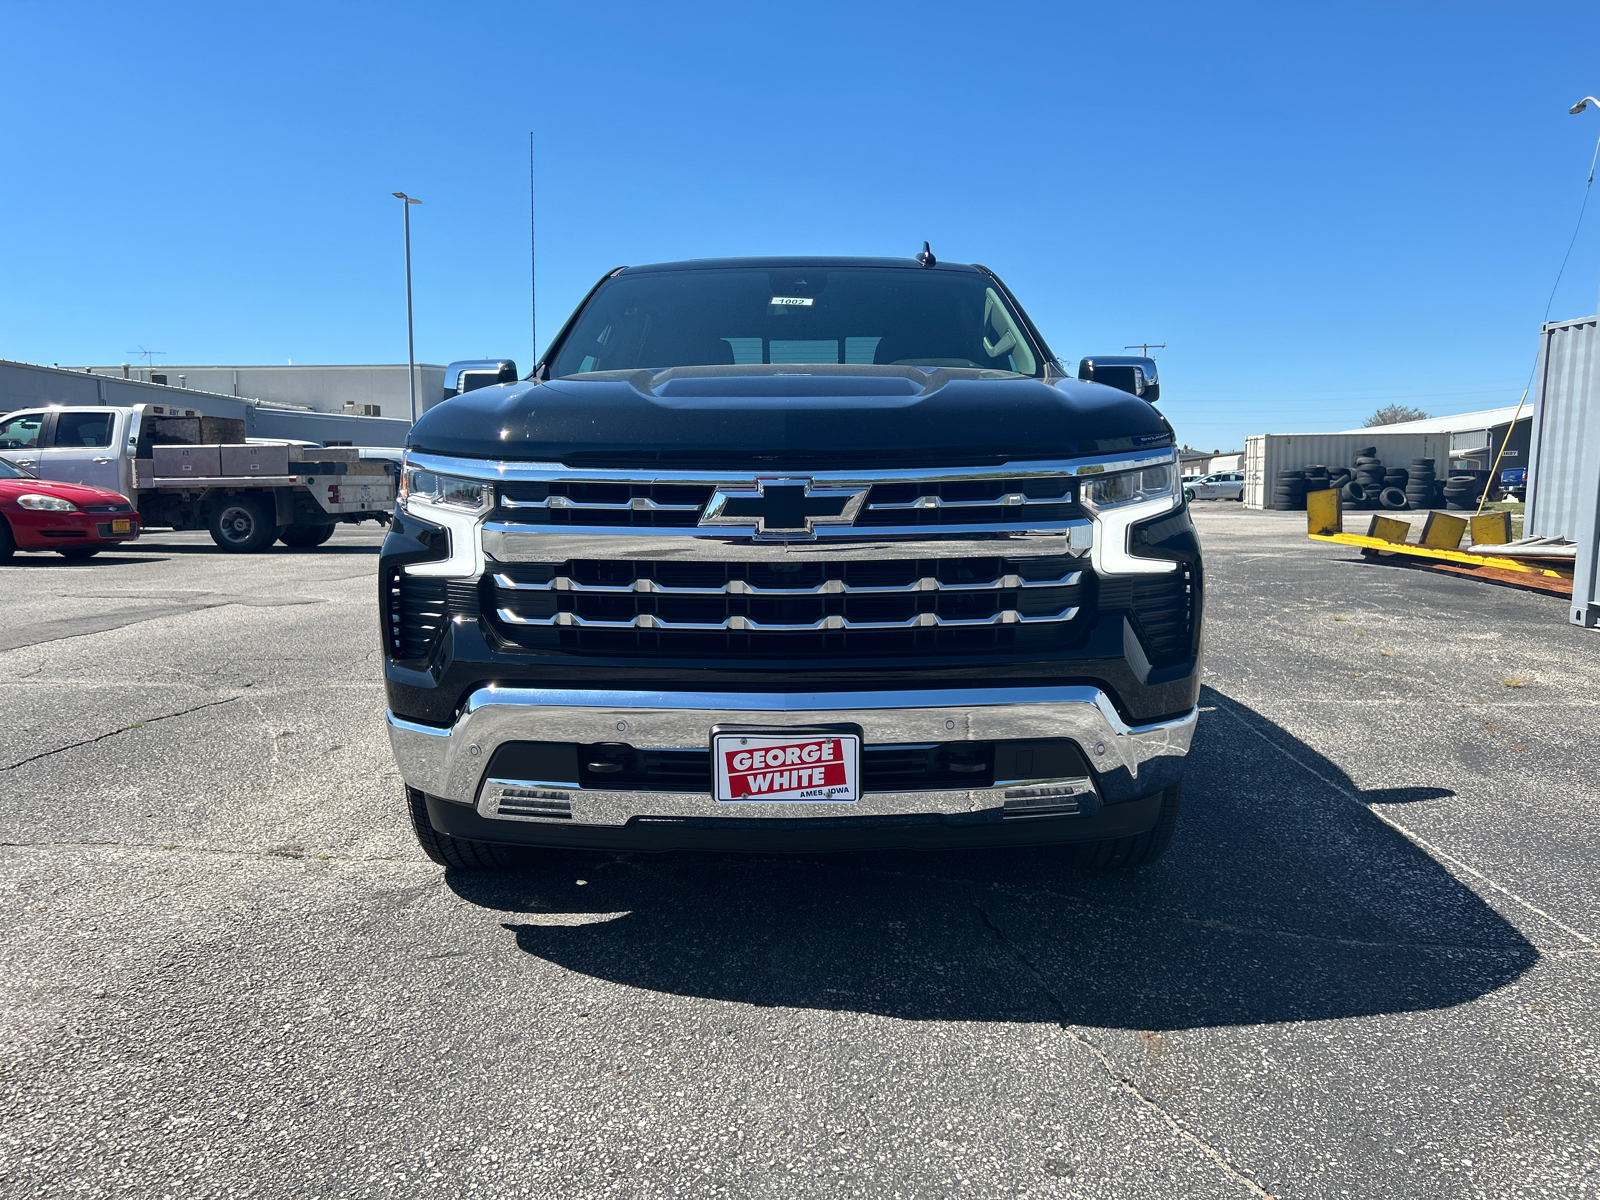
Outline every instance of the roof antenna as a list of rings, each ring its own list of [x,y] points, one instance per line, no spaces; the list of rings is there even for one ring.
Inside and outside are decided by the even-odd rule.
[[[931,251],[929,242],[925,240],[922,251],[916,256],[916,260],[922,267],[927,268],[934,266],[938,261]]]

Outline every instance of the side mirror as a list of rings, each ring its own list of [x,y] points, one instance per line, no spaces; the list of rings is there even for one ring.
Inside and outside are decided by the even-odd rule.
[[[517,381],[519,376],[514,360],[461,360],[447,365],[444,383],[444,398],[448,399],[479,388]]]
[[[1152,358],[1123,356],[1098,356],[1081,359],[1077,376],[1080,380],[1096,382],[1119,389],[1154,403],[1159,400],[1160,390],[1156,363]]]

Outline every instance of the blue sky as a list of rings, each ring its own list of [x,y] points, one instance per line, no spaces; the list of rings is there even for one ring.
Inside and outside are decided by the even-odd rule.
[[[1163,340],[1163,406],[1186,442],[1233,449],[1248,432],[1342,429],[1391,401],[1442,413],[1515,403],[1531,369],[1538,327],[1581,202],[1600,114],[1566,115],[1576,97],[1600,90],[1600,12],[1586,5],[1212,5],[658,4],[115,5],[0,3],[8,66],[0,82],[0,357],[63,363],[126,361],[136,345],[165,350],[165,363],[394,362],[406,355],[398,188],[423,198],[413,224],[418,359],[508,354],[529,366],[527,137],[538,135],[540,348],[599,274],[618,264],[732,254],[912,254],[926,237],[943,259],[985,262],[1006,279],[1064,360]],[[1600,201],[1596,201],[1554,300],[1553,318],[1594,313],[1600,278]]]

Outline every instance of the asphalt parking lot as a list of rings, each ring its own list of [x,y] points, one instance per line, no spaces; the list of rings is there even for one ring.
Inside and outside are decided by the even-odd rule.
[[[384,732],[374,605],[377,533],[343,530],[320,551],[225,557],[202,535],[157,534],[86,564],[27,554],[0,568],[0,864],[0,1193],[13,1197],[110,1196],[1523,1197],[1600,1195],[1600,827],[1599,635],[1568,626],[1562,600],[1360,561],[1349,549],[1306,542],[1301,518],[1202,502],[1194,507],[1208,554],[1208,685],[1176,840],[1158,866],[1123,878],[1063,871],[1048,855],[574,856],[503,878],[442,873],[413,844]]]

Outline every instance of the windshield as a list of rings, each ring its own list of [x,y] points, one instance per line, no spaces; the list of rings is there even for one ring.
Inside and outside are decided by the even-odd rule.
[[[0,479],[33,479],[37,477],[30,472],[16,465],[0,456]]]
[[[991,277],[980,273],[901,268],[782,268],[752,267],[644,273],[608,279],[591,300],[556,356],[551,374],[558,377],[590,372],[717,365],[826,364],[977,368],[1040,375],[1043,359]]]

